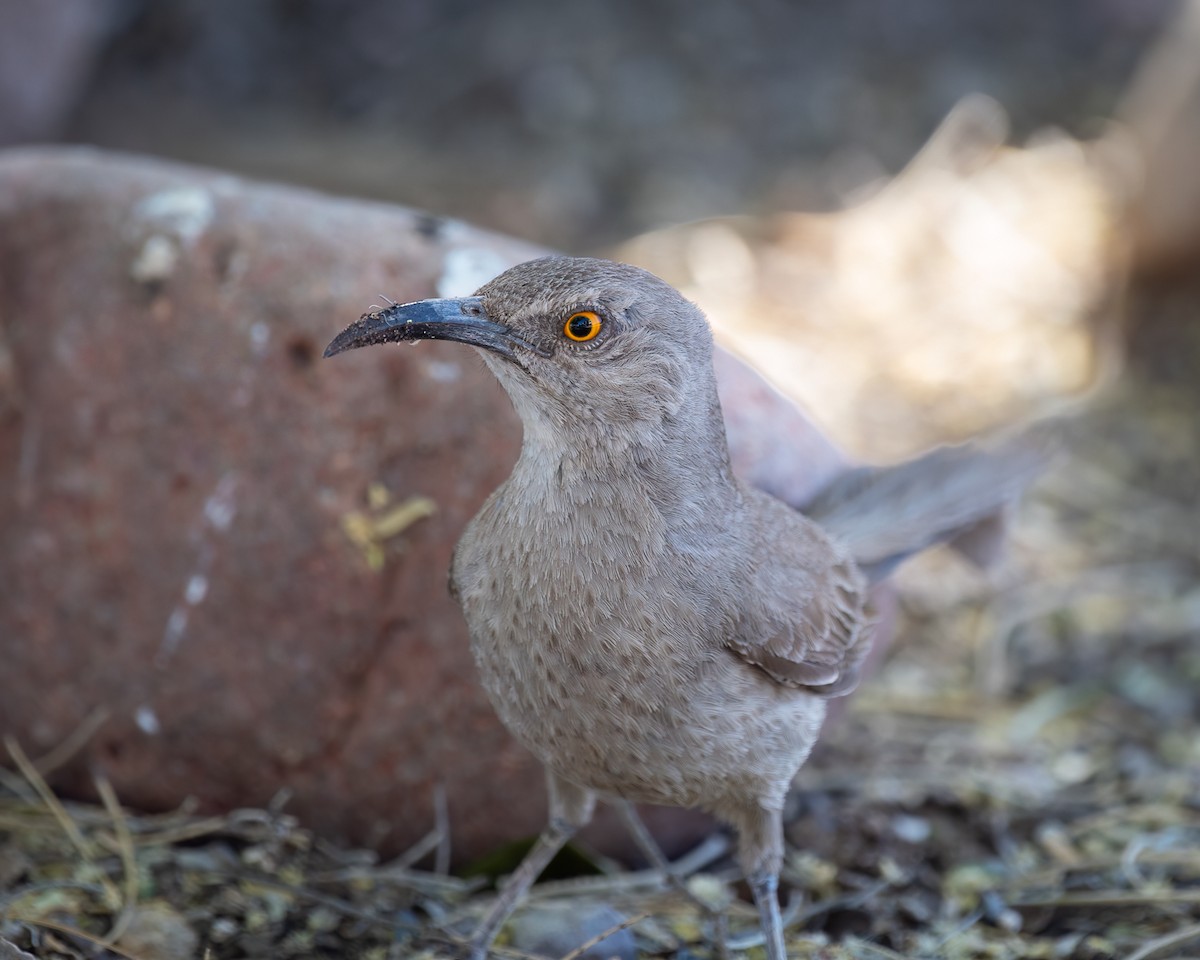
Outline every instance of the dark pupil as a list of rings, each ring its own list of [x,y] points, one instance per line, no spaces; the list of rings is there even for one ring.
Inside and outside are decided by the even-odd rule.
[[[581,314],[571,318],[570,322],[570,329],[572,336],[582,339],[588,336],[592,331],[594,322],[592,318],[586,316]]]

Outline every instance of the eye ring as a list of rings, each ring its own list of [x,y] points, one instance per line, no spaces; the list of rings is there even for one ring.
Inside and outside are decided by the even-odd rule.
[[[597,312],[584,310],[572,313],[565,322],[563,328],[563,333],[569,340],[579,343],[588,342],[598,336],[603,326],[603,322]]]

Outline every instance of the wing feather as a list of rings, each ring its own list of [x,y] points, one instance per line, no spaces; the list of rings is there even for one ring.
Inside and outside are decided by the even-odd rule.
[[[744,660],[761,669],[776,682],[831,697],[845,695],[857,686],[861,666],[869,649],[865,579],[848,553],[813,523],[782,504],[765,497],[756,514],[759,518],[753,563],[743,595],[743,608],[727,645]]]

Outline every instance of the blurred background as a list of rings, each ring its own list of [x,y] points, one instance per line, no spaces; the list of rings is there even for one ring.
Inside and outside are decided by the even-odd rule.
[[[284,0],[249,4],[230,0],[51,0],[3,5],[0,141],[64,140],[141,151],[413,206],[455,216],[572,253],[596,252],[643,230],[706,216],[834,208],[855,190],[904,166],[960,97],[988,93],[1009,110],[1018,139],[1048,125],[1088,138],[1101,132],[1149,44],[1175,12],[1176,0],[1069,0],[1051,5],[1025,0],[1004,4],[859,0],[834,5],[770,0],[741,3],[595,3]]]
[[[924,556],[899,573],[898,642],[801,777],[787,881],[821,906],[806,919],[807,934],[843,945],[861,938],[910,956],[1078,958],[1176,956],[1200,919],[1200,64],[1200,5],[1170,0],[739,2],[587,3],[337,0],[0,0],[0,144],[80,144],[153,155],[285,183],[400,204],[570,253],[620,256],[656,270],[706,307],[722,343],[754,364],[855,458],[881,461],[1051,414],[1068,414],[1063,451],[1012,526],[1007,561],[983,573],[946,551]],[[269,953],[289,935],[286,916],[255,934]],[[238,823],[225,826],[240,851],[266,844]],[[358,888],[338,892],[366,909],[395,907]],[[193,904],[189,918],[206,938],[214,906]],[[399,550],[386,556],[393,578],[405,573]],[[297,851],[268,853],[296,868]]]
[[[294,0],[249,4],[226,1],[55,0],[32,6],[8,4],[0,44],[0,142],[52,140],[155,155],[339,193],[400,203],[570,253],[615,255],[652,268],[703,304],[725,343],[752,361],[857,456],[888,460],[1046,411],[1047,402],[1080,395],[1115,370],[1117,312],[1129,264],[1148,273],[1185,269],[1200,240],[1200,181],[1190,160],[1200,145],[1190,53],[1151,56],[1185,19],[1175,0],[1073,0],[1048,7],[1030,0],[1004,5],[856,0],[837,5],[777,2],[690,4],[401,3]],[[732,216],[741,220],[670,233],[672,225]],[[915,175],[881,189],[929,144]],[[881,200],[839,220],[813,215]]]

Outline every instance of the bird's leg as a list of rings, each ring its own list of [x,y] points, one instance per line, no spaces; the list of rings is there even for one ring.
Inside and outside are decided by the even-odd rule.
[[[739,832],[739,859],[758,909],[768,960],[786,960],[782,919],[777,896],[779,875],[783,859],[782,812],[780,807],[766,807],[756,803],[737,811],[737,816],[731,818]]]
[[[619,800],[616,804],[619,813],[636,844],[654,869],[662,873],[667,883],[701,910],[713,923],[718,956],[724,957],[728,954],[724,912],[692,893],[684,879],[668,860],[638,813],[635,805],[627,800]]]
[[[471,941],[471,960],[482,960],[487,954],[487,950],[502,926],[515,909],[529,888],[549,863],[575,832],[575,828],[564,820],[551,816],[550,820],[531,849],[516,869],[509,875],[492,906],[476,929]]]
[[[530,887],[557,853],[576,832],[590,820],[594,806],[594,797],[591,792],[562,780],[547,770],[549,797],[549,821],[534,845],[513,873],[507,878],[491,908],[480,923],[471,939],[470,960],[485,960],[488,948],[503,925],[518,905]]]
[[[777,893],[778,887],[778,874],[760,872],[747,877],[757,907],[764,936],[768,960],[786,960],[783,936],[783,928]]]

